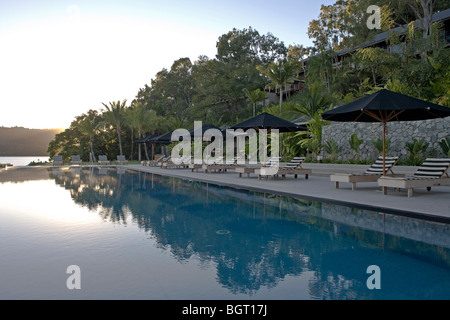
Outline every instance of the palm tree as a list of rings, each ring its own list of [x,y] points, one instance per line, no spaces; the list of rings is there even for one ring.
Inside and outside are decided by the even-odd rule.
[[[257,102],[262,101],[265,99],[267,94],[259,89],[257,89],[253,91],[250,92],[247,88],[244,88],[243,91],[245,94],[250,103],[252,104],[253,108],[253,117],[257,116],[256,115],[256,106]]]
[[[121,135],[121,128],[125,121],[124,112],[125,112],[126,104],[127,100],[125,99],[121,102],[120,100],[116,102],[110,102],[108,107],[105,103],[101,103],[107,108],[103,113],[103,117],[106,123],[107,123],[115,128],[117,132],[119,141],[120,154],[122,157],[123,153]]]
[[[271,82],[266,86],[268,87],[278,89],[280,90],[280,115],[282,112],[283,89],[287,84],[293,82],[293,76],[297,74],[300,69],[300,65],[297,61],[293,61],[283,60],[280,59],[271,63],[271,64],[266,67],[262,66],[258,66],[257,69],[270,79]]]
[[[143,104],[138,102],[132,106],[129,110],[127,114],[127,123],[130,128],[137,131],[138,138],[142,138],[145,132],[149,132],[153,134],[160,129],[160,125],[162,118],[157,115],[155,110],[151,110],[146,108]],[[139,144],[138,156],[138,160],[141,161],[141,144]],[[147,148],[147,145],[145,145],[145,153],[148,161],[149,159]]]
[[[134,141],[135,136],[136,138],[136,132],[138,139],[142,138],[143,128],[145,124],[145,109],[141,103],[136,103],[131,105],[131,107],[127,110],[125,114],[126,122],[127,126],[131,129],[131,139],[132,139],[130,160],[131,158],[132,160]],[[138,144],[138,160],[141,161],[141,144]]]
[[[358,162],[360,159],[360,149],[359,151],[360,146],[363,142],[363,140],[359,139],[356,133],[355,133],[350,137],[349,142],[350,148],[355,151],[357,159]]]
[[[93,110],[90,110],[85,118],[79,122],[78,127],[78,128],[82,134],[88,137],[89,137],[90,147],[90,161],[95,162],[96,162],[96,159],[93,146],[93,138],[102,122],[98,122],[99,117],[98,116],[97,112]]]
[[[288,105],[287,114],[294,119],[300,117],[305,116],[309,118],[307,127],[309,132],[298,132],[295,137],[307,136],[299,142],[302,147],[305,147],[312,152],[315,158],[320,152],[322,148],[322,128],[329,123],[322,120],[321,113],[330,109],[332,105],[339,100],[331,93],[330,93],[323,88],[320,83],[317,82],[305,88],[304,91],[291,100]]]
[[[326,111],[334,104],[338,101],[337,97],[333,94],[323,90],[322,86],[318,83],[313,84],[313,85],[306,87],[302,93],[292,100],[288,107],[287,113],[293,118],[296,118],[300,116],[306,116],[312,118],[318,113],[322,113]]]
[[[326,87],[328,92],[331,92],[331,86],[334,79],[334,73],[333,62],[336,56],[335,52],[332,50],[321,50],[319,53],[311,57],[308,62],[308,70],[306,75],[306,79],[307,83],[315,83],[320,82],[322,86]]]

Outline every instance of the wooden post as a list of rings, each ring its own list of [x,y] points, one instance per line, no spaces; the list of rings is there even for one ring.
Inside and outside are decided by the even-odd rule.
[[[386,174],[386,165],[385,161],[386,155],[386,121],[387,120],[383,119],[383,176],[387,175]]]

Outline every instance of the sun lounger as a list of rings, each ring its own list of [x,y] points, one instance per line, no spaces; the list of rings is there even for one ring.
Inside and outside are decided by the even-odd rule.
[[[190,157],[183,157],[175,162],[170,156],[167,160],[162,162],[161,167],[162,168],[167,168],[165,169],[174,168],[188,168],[190,163]]]
[[[205,170],[205,173],[212,172],[227,172],[227,170],[231,169],[235,169],[243,166],[237,164],[238,159],[237,158],[233,159],[230,161],[223,161],[223,157],[218,158],[214,163],[210,164],[203,164],[201,168]]]
[[[189,167],[193,173],[194,170],[198,172],[198,169],[202,169],[203,168],[203,164],[197,164],[193,163],[195,164],[190,164]]]
[[[257,172],[255,171],[257,170],[264,166],[265,165],[250,165],[246,166],[240,166],[236,168],[235,167],[235,172],[239,173],[239,177],[242,177],[243,174],[247,174],[247,177],[250,177],[250,174]],[[268,167],[271,166],[273,162],[279,162],[280,158],[278,157],[274,158],[272,158],[264,164]]]
[[[104,155],[100,155],[99,157],[99,161],[98,161],[100,165],[106,164],[110,164],[110,161],[106,158],[108,157]]]
[[[278,168],[278,172],[268,172],[262,168],[255,170],[255,172],[261,180],[263,176],[267,178],[271,176],[274,177],[278,177],[280,174],[284,179],[288,175],[294,175],[295,179],[300,175],[304,175],[306,180],[313,171],[310,169],[306,169],[302,168],[301,164],[305,161],[305,157],[294,157],[290,162],[286,164],[286,166]]]
[[[338,188],[340,183],[352,183],[352,190],[356,190],[356,183],[367,182],[376,182],[383,174],[383,157],[380,156],[364,173],[358,174],[351,174],[339,173],[330,175],[330,180],[335,182],[335,187]],[[385,157],[385,167],[386,173],[390,176],[396,176],[392,170],[395,165],[398,161],[400,157]]]
[[[126,160],[125,156],[122,155],[118,155],[117,158],[116,163],[119,164],[127,164],[128,162],[128,160]]]
[[[427,158],[414,174],[413,176],[403,177],[380,177],[377,184],[383,188],[383,194],[387,195],[387,190],[389,187],[399,189],[407,189],[408,197],[413,197],[413,188],[426,187],[428,191],[431,191],[431,187],[436,186],[450,186],[450,178],[448,172],[450,165],[450,158],[439,159],[435,158]]]
[[[164,160],[169,158],[170,157],[166,157],[162,155],[161,156],[154,160],[144,161],[142,161],[143,166],[157,166],[161,164]]]
[[[53,165],[63,165],[63,157],[61,156],[54,156],[53,161]]]
[[[72,156],[71,164],[79,164],[79,166],[82,162],[82,160],[81,160],[79,155],[75,155],[77,156]]]

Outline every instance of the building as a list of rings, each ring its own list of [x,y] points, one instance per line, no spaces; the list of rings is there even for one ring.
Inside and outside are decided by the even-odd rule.
[[[370,40],[363,43],[353,48],[345,49],[336,52],[334,64],[338,65],[342,63],[342,61],[349,57],[359,49],[368,48],[381,48],[389,52],[401,53],[401,45],[391,45],[389,42],[389,37],[390,33],[394,32],[399,35],[400,39],[405,40],[405,35],[408,30],[408,26],[407,24],[376,35]],[[450,47],[450,7],[449,9],[435,13],[432,18],[432,23],[441,22],[443,23],[443,33],[440,39],[445,39],[447,43],[447,47]],[[304,78],[304,72],[307,70],[308,58],[302,61],[303,67],[303,71],[299,74],[298,78]],[[420,21],[416,21],[417,27],[420,27]]]

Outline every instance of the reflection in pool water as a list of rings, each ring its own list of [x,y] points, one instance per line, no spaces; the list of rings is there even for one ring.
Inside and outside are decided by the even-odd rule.
[[[82,169],[33,169],[48,170],[48,178],[18,183],[0,183],[0,194],[5,196],[0,205],[0,253],[3,258],[0,262],[0,298],[121,299],[450,299],[450,240],[449,225],[416,220],[392,215],[327,204],[215,186],[203,183],[115,169],[86,168]],[[81,268],[82,290],[71,291],[66,288],[66,267],[77,264]],[[366,269],[372,265],[380,266],[381,290],[369,290],[366,283],[369,276]]]

